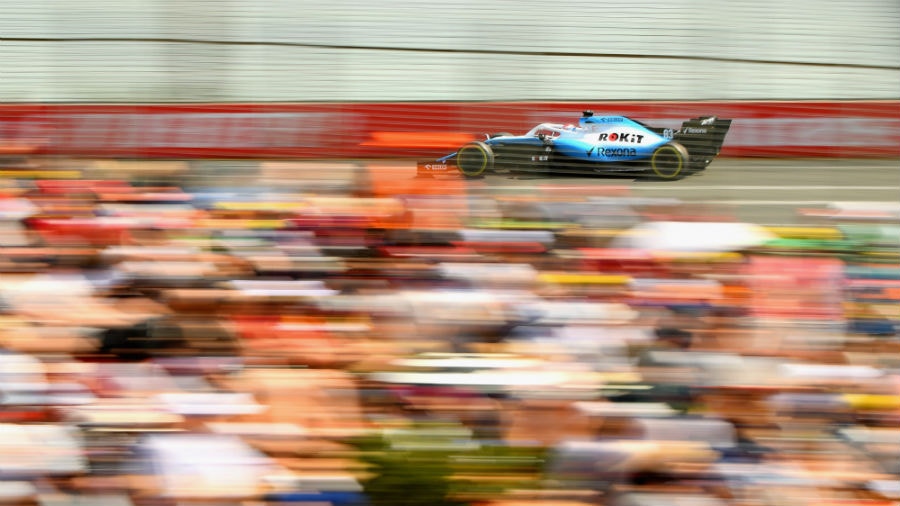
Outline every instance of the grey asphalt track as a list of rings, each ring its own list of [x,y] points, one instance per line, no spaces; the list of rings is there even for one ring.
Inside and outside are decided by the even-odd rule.
[[[768,225],[810,224],[815,222],[798,214],[797,209],[822,207],[837,202],[865,203],[900,206],[900,157],[888,159],[846,159],[824,158],[781,159],[765,158],[729,158],[719,157],[704,171],[677,181],[657,181],[637,179],[630,177],[580,176],[552,177],[536,175],[491,174],[484,178],[465,182],[476,192],[531,193],[537,185],[576,189],[588,194],[594,189],[600,194],[610,187],[624,187],[635,197],[670,199],[717,208],[742,220]],[[340,168],[367,168],[370,172],[389,170],[393,178],[415,178],[415,162],[408,159],[395,160],[338,160],[285,162],[292,167],[286,174],[299,179],[341,173]],[[234,187],[260,184],[259,160],[201,160],[190,162],[194,174],[204,174],[204,184],[220,184]]]
[[[683,202],[722,208],[745,220],[763,224],[786,224],[809,223],[809,219],[798,215],[797,209],[822,207],[837,202],[865,202],[880,206],[891,205],[900,206],[900,159],[780,159],[758,158],[721,158],[714,161],[707,170],[678,181],[654,181],[620,177],[585,176],[575,177],[549,177],[497,174],[488,176],[484,181],[490,188],[514,191],[538,184],[588,189],[596,187],[599,194],[604,187],[623,186],[628,188],[631,195],[639,197],[677,199]]]

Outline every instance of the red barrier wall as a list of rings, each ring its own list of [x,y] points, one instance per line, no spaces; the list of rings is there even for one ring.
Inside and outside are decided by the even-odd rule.
[[[195,157],[431,157],[448,153],[470,138],[497,131],[524,132],[539,122],[575,123],[582,110],[591,109],[600,114],[624,114],[656,126],[677,128],[683,120],[702,115],[716,115],[735,120],[721,154],[733,156],[900,156],[900,101],[800,102],[768,101],[764,102],[599,102],[429,103],[187,104],[98,105],[76,104],[0,105],[0,145],[25,144],[37,145],[39,154],[100,157],[180,158]]]

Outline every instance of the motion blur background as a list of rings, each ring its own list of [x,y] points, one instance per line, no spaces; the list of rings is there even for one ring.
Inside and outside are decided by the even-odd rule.
[[[4,2],[0,9],[0,55],[4,63],[0,89],[0,100],[11,102],[162,102],[554,100],[603,101],[614,100],[895,99],[899,92],[900,4],[890,0],[866,0],[715,2],[696,0],[632,0],[612,3],[572,0],[548,2],[451,0],[426,4],[411,0],[378,1],[336,0],[325,3],[288,0],[243,1],[113,0],[44,0],[32,2]]]
[[[47,1],[4,3],[0,8],[0,55],[4,63],[0,88],[0,140],[30,144],[44,154],[98,157],[219,157],[240,156],[365,157],[440,156],[458,147],[461,136],[501,131],[524,132],[540,121],[572,122],[584,107],[634,117],[656,126],[678,128],[687,117],[714,115],[735,119],[723,152],[725,156],[893,156],[900,139],[897,98],[900,94],[900,6],[890,1],[709,2],[636,0],[609,5],[598,2],[481,2],[456,0],[429,5],[401,0],[378,4],[341,0],[322,5],[299,1]]]

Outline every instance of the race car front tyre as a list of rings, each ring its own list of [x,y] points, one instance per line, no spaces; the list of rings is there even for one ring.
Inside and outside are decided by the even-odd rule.
[[[650,168],[654,176],[659,179],[666,180],[675,180],[684,176],[688,168],[689,155],[687,149],[682,145],[676,142],[670,142],[657,148],[653,153],[650,162]]]
[[[465,145],[458,150],[456,157],[456,162],[460,173],[467,178],[473,178],[482,177],[485,173],[493,168],[494,162],[494,154],[490,147],[485,143],[478,141],[474,141]]]

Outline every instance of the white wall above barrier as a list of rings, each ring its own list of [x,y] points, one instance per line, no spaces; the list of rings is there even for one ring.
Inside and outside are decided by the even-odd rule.
[[[425,9],[417,0],[396,0],[374,4],[357,0],[334,0],[325,5],[307,0],[195,0],[188,2],[173,0],[44,0],[40,2],[7,2],[0,6],[0,54],[5,64],[0,86],[0,102],[176,102],[506,100],[644,100],[851,99],[896,98],[900,87],[900,4],[891,0],[873,0],[716,2],[709,0],[635,0],[613,3],[561,0],[556,2],[452,0],[430,3]]]

